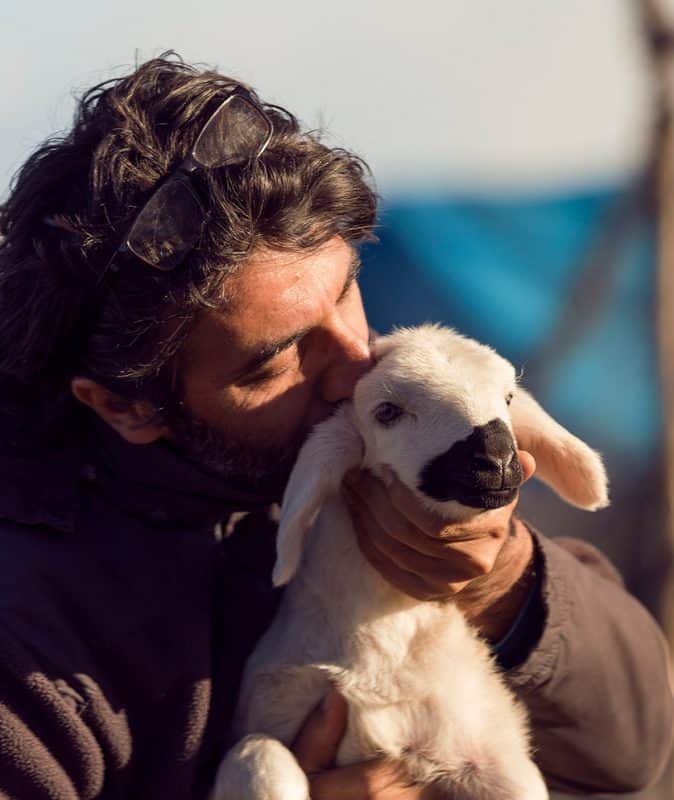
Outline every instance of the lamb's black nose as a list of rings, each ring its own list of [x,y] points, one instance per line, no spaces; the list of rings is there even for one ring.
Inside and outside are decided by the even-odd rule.
[[[484,505],[479,499],[496,492],[506,493],[515,489],[521,484],[523,477],[511,432],[502,420],[495,419],[486,424],[475,428],[470,436],[452,446],[449,450],[430,461],[422,471],[419,489],[431,497],[440,501],[455,499],[470,505]]]
[[[503,473],[516,455],[513,438],[509,430],[503,421],[498,418],[485,425],[474,429],[473,434],[466,440],[468,452],[464,455],[471,456],[477,463],[479,468],[499,473]]]

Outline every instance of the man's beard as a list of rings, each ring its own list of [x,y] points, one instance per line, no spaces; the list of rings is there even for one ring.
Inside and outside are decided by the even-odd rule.
[[[171,431],[173,444],[188,458],[203,467],[221,476],[235,488],[264,497],[280,499],[299,451],[309,432],[305,430],[298,431],[285,443],[272,442],[263,444],[255,442],[239,440],[233,435],[228,435],[212,426],[192,413],[182,402],[173,406],[165,418]]]

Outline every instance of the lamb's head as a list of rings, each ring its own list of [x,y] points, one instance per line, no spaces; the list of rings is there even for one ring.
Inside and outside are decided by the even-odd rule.
[[[414,329],[404,329],[375,342],[376,366],[356,385],[354,408],[358,426],[365,445],[364,464],[377,473],[383,465],[392,467],[400,479],[411,488],[428,504],[454,518],[508,504],[514,499],[523,478],[508,410],[516,390],[516,375],[513,366],[491,349],[446,328],[425,326]]]
[[[378,475],[388,466],[426,505],[449,519],[463,519],[512,502],[523,477],[516,449],[529,450],[538,462],[536,475],[570,503],[592,511],[607,504],[607,478],[599,455],[553,420],[517,382],[514,367],[494,351],[447,328],[429,325],[411,329],[403,329],[377,340],[374,346],[376,366],[357,383],[352,406],[343,407],[333,418],[318,426],[301,451],[284,496],[274,580],[278,584],[288,581],[298,567],[305,535],[327,497],[338,490],[345,472],[352,466],[365,466]]]
[[[515,368],[492,349],[440,326],[425,326],[396,332],[375,342],[376,365],[357,385],[354,398],[355,418],[366,448],[363,463],[377,473],[386,464],[429,506],[451,518],[462,518],[511,503],[523,478],[516,448],[530,449],[538,463],[538,475],[570,503],[591,510],[607,505],[607,482],[600,456],[555,422],[524,390],[518,387]]]

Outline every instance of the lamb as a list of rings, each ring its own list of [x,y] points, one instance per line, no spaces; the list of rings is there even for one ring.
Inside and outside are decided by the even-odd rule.
[[[541,775],[530,756],[526,713],[501,680],[487,647],[451,602],[419,602],[386,583],[361,554],[346,506],[340,496],[341,478],[353,466],[362,466],[382,477],[384,467],[392,468],[424,505],[454,522],[510,503],[522,478],[515,447],[529,450],[537,460],[537,475],[569,503],[592,511],[607,505],[607,477],[599,455],[553,420],[517,382],[514,367],[492,350],[447,328],[429,325],[396,331],[374,343],[376,366],[358,382],[353,399],[315,429],[301,451],[284,496],[273,579],[276,585],[288,584],[278,615],[246,664],[237,717],[237,734],[245,737],[227,754],[219,769],[211,800],[309,800],[309,783],[288,748],[306,716],[334,684],[349,703],[348,727],[337,754],[338,766],[382,755],[402,761],[414,780],[423,785],[435,782],[453,798],[476,800],[542,800],[549,796]]]

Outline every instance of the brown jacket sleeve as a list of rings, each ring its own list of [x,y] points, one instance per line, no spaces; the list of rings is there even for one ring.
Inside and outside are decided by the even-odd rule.
[[[103,752],[80,714],[87,702],[62,681],[49,679],[41,665],[35,663],[30,648],[24,647],[17,638],[2,631],[0,638],[2,657],[0,668],[0,796],[3,800],[80,800],[97,797],[102,787],[105,768]]]
[[[666,645],[658,627],[647,611],[624,590],[617,572],[595,547],[575,539],[550,539],[534,534],[542,555],[543,571],[542,596],[546,617],[542,638],[523,663],[506,674],[511,686],[527,705],[532,723],[535,757],[551,788],[574,792],[617,792],[638,791],[660,776],[670,752],[673,714],[672,694],[669,684]]]

